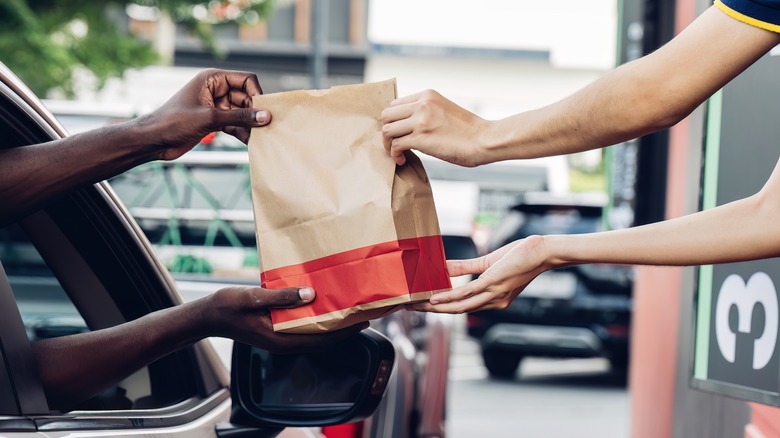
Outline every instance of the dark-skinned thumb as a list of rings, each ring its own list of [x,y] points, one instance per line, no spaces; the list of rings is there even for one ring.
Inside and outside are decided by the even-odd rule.
[[[266,125],[271,122],[271,113],[263,109],[241,108],[227,110],[213,109],[212,118],[213,125],[212,130],[217,131],[222,130],[226,127],[230,126],[251,128],[252,127],[258,127]]]
[[[305,287],[301,288],[289,288],[270,290],[265,290],[264,303],[269,307],[283,308],[290,307],[294,307],[312,302],[315,297],[315,293],[313,289],[309,287]]]

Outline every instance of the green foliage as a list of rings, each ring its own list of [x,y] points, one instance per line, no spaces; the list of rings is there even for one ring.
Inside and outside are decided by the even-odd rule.
[[[156,63],[160,58],[150,43],[127,34],[125,8],[129,4],[151,7],[168,14],[178,23],[182,23],[201,38],[205,47],[216,50],[210,29],[211,24],[227,22],[252,23],[268,16],[273,6],[272,0],[80,0],[1,0],[0,5],[0,60],[19,76],[36,94],[43,96],[51,89],[59,88],[67,95],[72,95],[74,70],[82,66],[94,73],[101,86],[110,77],[120,76],[127,68],[137,68]]]
[[[187,254],[188,255],[179,254],[174,257],[174,259],[168,267],[171,272],[178,273],[194,273],[207,274],[213,272],[213,268],[207,259]]]

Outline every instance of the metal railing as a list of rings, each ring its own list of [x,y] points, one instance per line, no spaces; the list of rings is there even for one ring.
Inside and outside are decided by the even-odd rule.
[[[155,246],[173,249],[173,256],[169,250],[167,264],[172,272],[202,273],[207,274],[214,273],[214,264],[224,262],[224,252],[208,252],[209,248],[232,248],[243,251],[244,256],[240,264],[232,262],[234,269],[257,266],[257,258],[247,151],[202,151],[194,150],[173,161],[158,161],[145,164],[113,178],[109,182]]]

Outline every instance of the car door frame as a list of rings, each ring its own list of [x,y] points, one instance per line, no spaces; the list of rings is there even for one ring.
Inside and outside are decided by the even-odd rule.
[[[5,272],[0,270],[0,344],[0,389],[6,389],[0,393],[0,432],[16,431],[140,429],[149,434],[154,434],[153,428],[182,426],[215,412],[223,420],[229,415],[229,377],[211,348],[205,341],[170,355],[189,365],[190,372],[194,374],[195,397],[173,406],[160,409],[104,412],[100,411],[73,412],[66,415],[51,415],[42,388],[34,371],[32,351]],[[151,299],[139,298],[139,303],[133,313],[143,314],[180,303],[174,283],[133,220],[105,183],[99,183],[75,191],[54,201],[43,210],[21,220],[21,224],[32,222],[53,224],[48,234],[60,233],[60,237],[68,238],[67,221],[63,217],[63,202],[79,206],[82,216],[91,218],[88,223],[73,224],[69,226],[91,226],[104,231],[114,231],[114,238],[119,237],[118,247],[112,249],[129,253],[137,268],[144,273],[147,288],[156,290]],[[0,107],[0,122],[8,124],[11,120],[20,124],[13,126],[28,144],[38,143],[59,138],[65,135],[64,130],[46,110],[37,98],[0,63],[0,97],[11,105]]]

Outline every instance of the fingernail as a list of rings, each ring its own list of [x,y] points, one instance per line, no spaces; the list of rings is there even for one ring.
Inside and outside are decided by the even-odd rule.
[[[314,289],[306,287],[308,288],[303,288],[299,289],[299,296],[303,301],[308,302],[313,300],[315,295]]]
[[[435,305],[440,303],[440,300],[433,297],[428,301],[432,304]]]
[[[260,110],[255,113],[255,118],[257,123],[263,125],[268,123],[270,119],[270,114],[268,111],[264,110]]]

